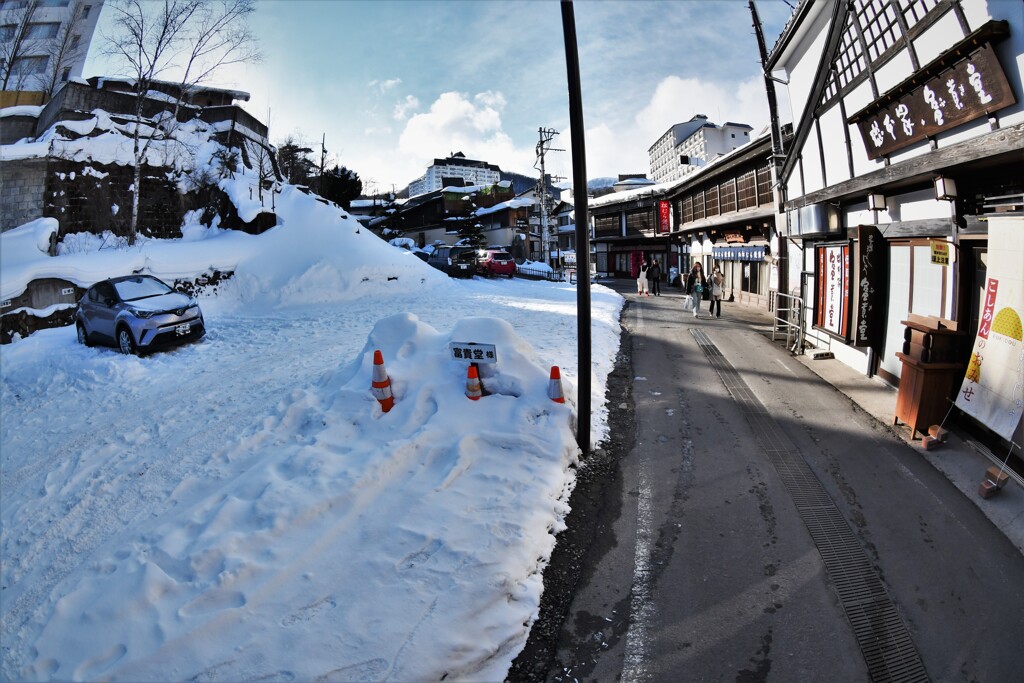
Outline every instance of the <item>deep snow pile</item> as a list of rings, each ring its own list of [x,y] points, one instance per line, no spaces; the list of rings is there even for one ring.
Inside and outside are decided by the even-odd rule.
[[[199,274],[212,267],[236,272],[215,298],[201,298],[210,332],[201,343],[141,359],[76,344],[72,328],[45,330],[0,349],[0,489],[0,639],[3,643],[0,678],[43,680],[440,680],[501,680],[524,642],[540,599],[542,574],[574,480],[575,288],[564,284],[520,281],[451,281],[405,250],[388,245],[333,208],[294,191],[277,198],[281,224],[259,237],[188,225],[183,240],[143,240],[135,247],[44,256],[39,250],[38,225],[22,229],[20,259],[4,253],[0,289],[44,273],[84,283],[138,269],[166,278]],[[599,286],[593,291],[593,336],[591,429],[595,443],[607,435],[606,383],[617,351],[620,296]],[[499,362],[484,368],[486,396],[475,403],[464,397],[466,365],[450,354],[449,341],[495,344]],[[373,349],[381,349],[398,403],[385,415],[370,394]],[[561,365],[566,406],[546,397],[549,366]]]

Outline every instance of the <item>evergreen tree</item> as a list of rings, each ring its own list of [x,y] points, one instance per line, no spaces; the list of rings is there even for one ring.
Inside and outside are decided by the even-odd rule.
[[[335,166],[325,172],[320,180],[318,194],[323,197],[338,204],[347,211],[350,207],[351,201],[358,198],[362,192],[362,182],[357,173],[344,167]]]
[[[458,232],[461,243],[475,248],[480,249],[486,246],[486,240],[483,234],[483,230],[482,225],[473,212],[464,217],[460,217],[458,228]]]
[[[311,179],[316,176],[317,166],[308,156],[314,150],[303,145],[301,141],[292,136],[288,136],[283,142],[279,143],[277,154],[279,166],[286,183],[300,185],[308,185]]]

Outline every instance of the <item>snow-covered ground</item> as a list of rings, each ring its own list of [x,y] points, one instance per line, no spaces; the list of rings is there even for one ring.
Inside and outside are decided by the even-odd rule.
[[[524,644],[542,592],[542,573],[567,510],[578,454],[572,431],[578,373],[574,285],[520,280],[450,280],[409,253],[384,243],[333,207],[287,191],[277,201],[281,224],[259,237],[189,225],[180,241],[141,240],[136,246],[94,251],[86,244],[52,258],[42,253],[48,228],[40,222],[4,235],[1,289],[9,296],[34,277],[65,277],[81,284],[139,269],[169,279],[215,267],[236,273],[215,295],[200,298],[209,332],[201,343],[141,358],[78,345],[72,328],[45,330],[0,348],[0,633],[3,680],[355,680],[359,681],[500,680]],[[594,444],[607,436],[606,382],[619,346],[620,295],[598,285],[593,290],[593,342],[591,431]],[[475,403],[465,398],[466,363],[452,358],[450,341],[495,344],[498,363],[483,366],[486,395]],[[381,350],[397,403],[385,414],[370,393],[373,351]],[[547,399],[550,366],[560,366],[567,404]]]

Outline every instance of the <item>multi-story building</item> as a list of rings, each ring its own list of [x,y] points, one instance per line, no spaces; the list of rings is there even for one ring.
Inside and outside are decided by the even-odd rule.
[[[698,113],[690,121],[673,125],[649,149],[650,177],[655,183],[670,182],[678,179],[704,165],[711,160],[749,142],[751,126],[744,124],[728,122],[720,126],[708,121],[707,116]]]
[[[467,159],[462,152],[458,152],[447,158],[441,159],[436,158],[423,176],[411,183],[409,187],[409,196],[413,197],[441,189],[446,186],[455,184],[446,181],[452,179],[461,179],[461,184],[468,186],[488,186],[493,185],[501,180],[501,171],[499,167],[482,161]]]
[[[932,0],[917,2],[886,0],[804,0],[799,3],[766,64],[793,116],[793,140],[785,146],[777,176],[787,266],[780,271],[780,290],[802,301],[804,340],[858,370],[900,385],[900,406],[917,405],[902,395],[904,388],[927,386],[934,400],[927,418],[938,424],[949,409],[948,398],[966,412],[984,403],[993,421],[978,420],[1011,442],[1014,418],[1020,424],[1023,352],[1016,323],[988,340],[992,319],[1005,309],[1007,317],[1024,318],[1024,298],[1018,285],[1024,270],[1020,235],[1024,234],[1024,86],[1024,15],[1020,3],[994,0]],[[955,351],[946,358],[921,352],[916,327],[922,319],[936,334],[957,335]],[[971,353],[970,341],[976,333],[984,352]]]
[[[104,0],[0,0],[0,91],[41,93],[33,104],[40,104],[51,96],[68,80],[81,77],[84,65]]]

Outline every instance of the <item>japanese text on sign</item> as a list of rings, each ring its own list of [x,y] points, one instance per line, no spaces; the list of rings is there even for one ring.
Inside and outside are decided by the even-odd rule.
[[[476,363],[496,363],[497,361],[495,345],[461,342],[450,342],[449,346],[454,360]]]
[[[1016,103],[1014,95],[991,45],[984,45],[969,56],[920,86],[906,93],[887,106],[871,107],[851,118],[859,125],[869,159],[875,159],[918,141]]]
[[[942,240],[931,240],[931,263],[939,265],[949,265],[949,244]]]
[[[985,294],[985,299],[981,319],[979,326],[978,337],[982,339],[988,339],[994,316],[994,310],[997,297],[998,287],[998,280],[992,278],[988,278]]]

